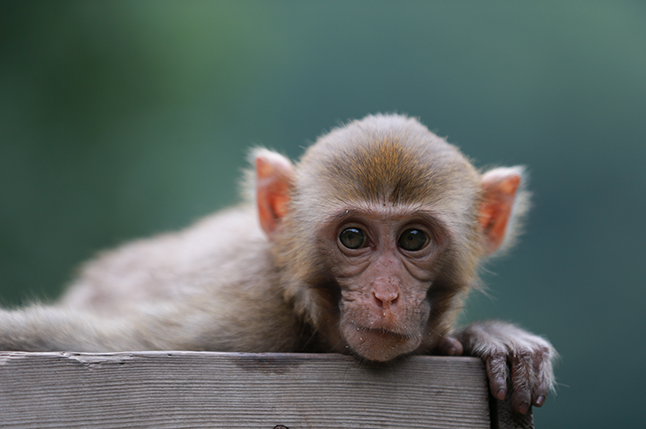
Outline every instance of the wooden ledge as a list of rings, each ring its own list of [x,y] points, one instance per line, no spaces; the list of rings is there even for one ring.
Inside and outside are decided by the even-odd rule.
[[[276,428],[533,428],[533,418],[512,413],[508,403],[490,399],[483,363],[477,358],[413,356],[396,363],[377,366],[362,364],[347,356],[332,354],[257,354],[172,351],[168,352],[130,352],[97,354],[62,352],[46,353],[0,352],[0,426],[25,428],[82,427],[104,428],[143,427],[166,428]]]

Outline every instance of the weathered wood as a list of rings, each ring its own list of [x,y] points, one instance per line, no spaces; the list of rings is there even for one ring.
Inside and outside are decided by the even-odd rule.
[[[504,418],[505,403],[494,404],[491,423],[489,398],[483,365],[479,359],[417,356],[379,367],[359,363],[350,357],[331,354],[255,354],[192,352],[139,352],[102,354],[1,352],[0,357],[0,427],[41,428],[60,428],[89,427],[101,428],[174,427],[273,428],[279,424],[291,429],[302,428],[449,428],[532,427],[530,416],[511,423]]]

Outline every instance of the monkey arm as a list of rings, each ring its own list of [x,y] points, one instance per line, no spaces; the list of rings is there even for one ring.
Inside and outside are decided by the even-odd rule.
[[[491,391],[494,397],[503,400],[510,389],[512,390],[512,407],[523,414],[527,412],[531,405],[542,406],[550,389],[552,389],[555,382],[553,370],[553,361],[557,358],[557,353],[549,342],[541,337],[530,333],[510,324],[496,321],[471,324],[456,334],[456,338],[463,344],[465,353],[482,358],[485,363]]]
[[[131,317],[100,317],[88,312],[72,310],[67,308],[35,305],[23,309],[0,312],[0,350],[41,351],[66,351],[109,352],[114,351],[177,348],[176,332],[178,328],[169,321],[165,322],[169,329],[165,329],[160,315],[139,315],[135,318]]]
[[[132,350],[195,350],[261,352],[271,351],[280,352],[294,351],[297,325],[287,312],[285,317],[268,315],[271,311],[239,314],[214,306],[210,302],[201,300],[170,305],[145,306],[122,315],[106,316],[97,315],[89,311],[77,310],[66,307],[35,305],[17,310],[0,310],[0,350],[108,352]],[[265,324],[248,318],[270,316]]]

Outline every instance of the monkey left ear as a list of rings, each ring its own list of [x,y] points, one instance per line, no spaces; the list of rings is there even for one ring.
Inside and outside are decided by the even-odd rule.
[[[260,149],[254,152],[255,157],[256,177],[256,196],[259,219],[262,228],[270,239],[278,227],[281,219],[287,214],[290,197],[290,192],[293,185],[294,177],[294,171],[292,163],[285,157],[277,153],[264,149]]]
[[[523,170],[522,166],[511,168],[497,168],[484,173],[481,179],[481,184],[483,196],[480,208],[479,222],[483,230],[485,251],[488,254],[492,254],[501,247],[507,235],[509,235],[508,228],[517,199],[517,192],[521,183]]]

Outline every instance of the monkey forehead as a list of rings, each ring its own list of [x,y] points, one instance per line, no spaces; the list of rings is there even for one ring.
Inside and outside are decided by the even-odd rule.
[[[306,152],[299,166],[300,178],[296,181],[304,188],[302,193],[310,195],[315,194],[354,202],[369,201],[376,203],[387,202],[398,204],[408,204],[446,200],[456,202],[471,201],[479,191],[478,175],[475,169],[457,148],[434,134],[416,120],[400,115],[375,115],[353,122],[322,137]]]

